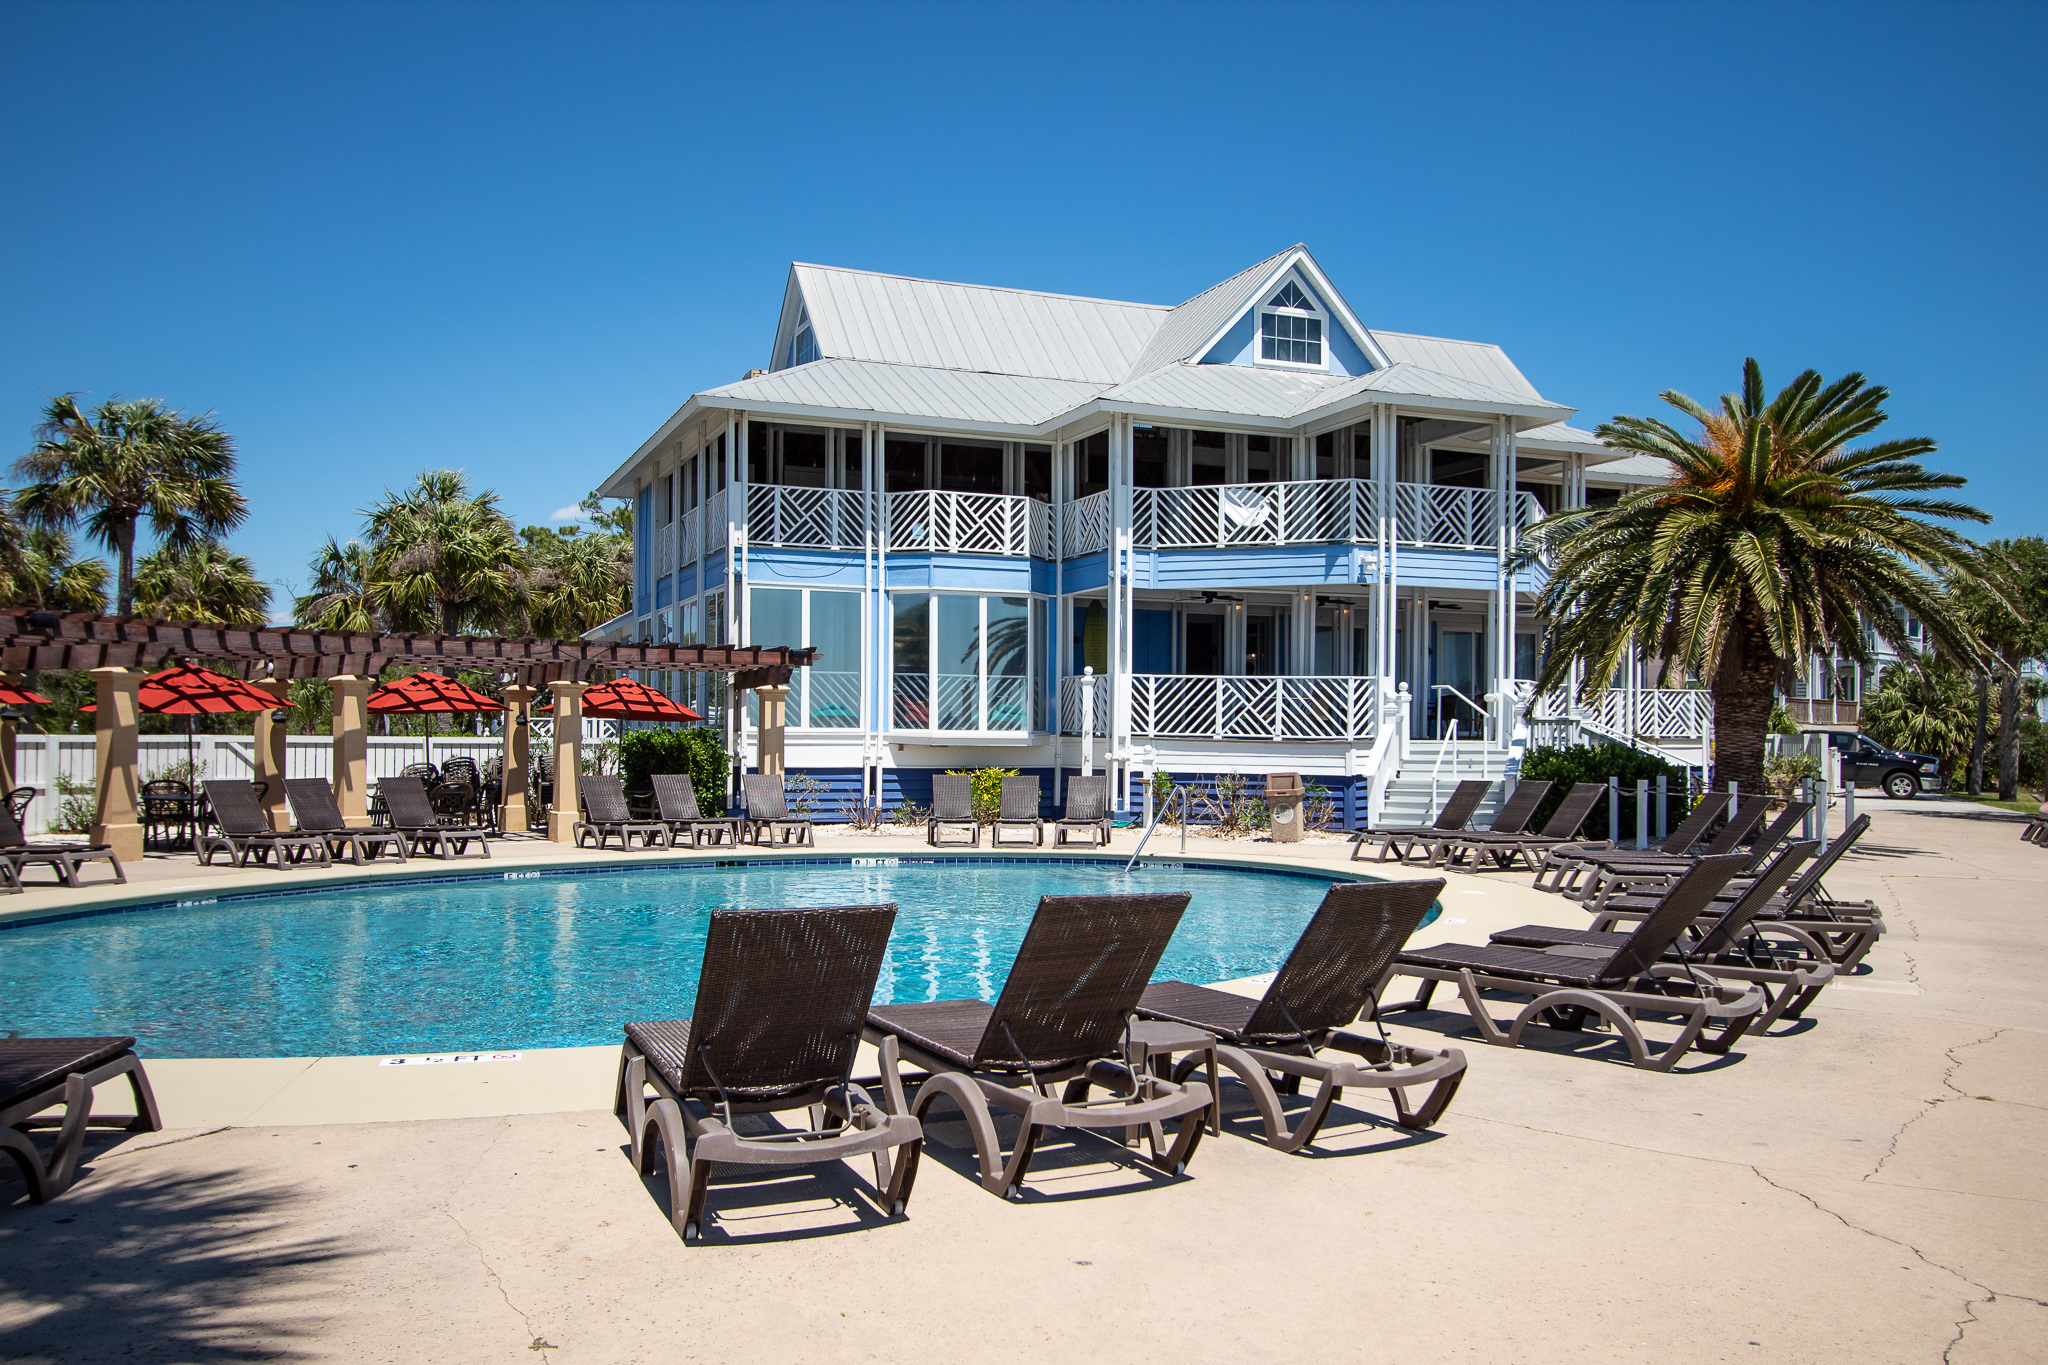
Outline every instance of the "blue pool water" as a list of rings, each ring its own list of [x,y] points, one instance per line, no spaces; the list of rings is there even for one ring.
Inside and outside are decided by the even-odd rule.
[[[627,1020],[689,1016],[711,908],[896,902],[900,909],[875,998],[880,1002],[995,996],[1041,895],[1184,889],[1193,896],[1158,976],[1208,982],[1275,970],[1324,894],[1326,879],[1221,868],[1150,868],[1129,874],[1109,863],[960,862],[857,867],[842,862],[728,867],[646,866],[598,874],[513,875],[170,906],[21,926],[0,932],[0,1036],[133,1034],[143,1055],[158,1057],[305,1056],[507,1050],[611,1043]]]

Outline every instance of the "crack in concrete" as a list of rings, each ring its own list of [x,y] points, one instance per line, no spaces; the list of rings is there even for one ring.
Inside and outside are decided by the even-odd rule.
[[[1923,1102],[1924,1107],[1904,1122],[1894,1133],[1887,1149],[1870,1172],[1860,1179],[1868,1182],[1881,1172],[1886,1164],[1897,1154],[1900,1143],[1908,1130],[1951,1099],[1968,1099],[1973,1097],[1954,1083],[1953,1077],[1963,1064],[1957,1053],[1966,1048],[1987,1044],[2010,1030],[2000,1027],[1984,1037],[1950,1047],[1944,1051],[1949,1063],[1942,1075],[1941,1084],[1949,1090],[1954,1092],[1953,1096],[1938,1095]]]
[[[218,1127],[143,1145],[134,1145],[117,1148],[102,1155],[98,1160],[107,1160],[134,1155],[204,1138],[230,1131],[234,1125],[223,1125]]]
[[[440,1210],[458,1229],[477,1256],[480,1265],[491,1282],[497,1289],[505,1305],[520,1318],[529,1337],[528,1350],[541,1353],[544,1360],[546,1352],[560,1348],[546,1341],[543,1335],[536,1331],[531,1316],[513,1302],[502,1278],[495,1269],[481,1245],[451,1207],[453,1198],[489,1154],[510,1130],[510,1122],[502,1120],[497,1133],[469,1169]]]

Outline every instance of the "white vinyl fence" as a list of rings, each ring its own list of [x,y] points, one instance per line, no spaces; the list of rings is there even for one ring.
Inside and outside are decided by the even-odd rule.
[[[64,735],[23,734],[16,738],[16,783],[38,789],[23,821],[28,833],[49,831],[61,798],[56,785],[60,775],[79,785],[91,800],[96,767],[95,739],[92,734]],[[254,776],[253,738],[249,736],[200,735],[192,737],[190,753],[199,765],[201,778],[249,779]],[[407,765],[426,761],[427,742],[419,737],[369,736],[367,740],[367,780],[398,775]],[[292,735],[287,740],[287,778],[331,778],[333,745],[329,735]],[[431,740],[431,760],[437,766],[458,755],[473,758],[481,770],[503,754],[500,736],[443,734]],[[138,781],[146,781],[188,758],[187,739],[181,735],[145,735],[138,738]],[[617,737],[614,721],[586,721],[584,741],[587,746]],[[537,720],[529,742],[534,757],[546,754],[548,728]]]

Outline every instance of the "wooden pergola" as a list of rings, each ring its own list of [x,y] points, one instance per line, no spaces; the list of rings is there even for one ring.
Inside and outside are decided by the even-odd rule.
[[[177,661],[205,662],[275,694],[283,708],[290,679],[324,678],[333,692],[334,792],[348,822],[367,826],[367,697],[382,669],[393,664],[497,673],[511,715],[505,729],[503,818],[507,829],[524,829],[528,821],[526,709],[543,683],[554,693],[554,780],[548,838],[567,843],[580,813],[581,695],[585,687],[628,670],[711,672],[731,674],[733,688],[755,690],[762,699],[760,767],[764,773],[782,771],[783,705],[792,671],[815,662],[815,650],[772,646],[694,645],[412,634],[379,634],[278,627],[249,628],[140,618],[0,609],[0,675],[17,676],[29,670],[86,670],[96,681],[97,820],[92,837],[125,858],[143,854],[138,809],[136,690],[145,673]],[[283,791],[286,727],[260,711],[255,718],[256,767],[274,828],[290,825]],[[7,787],[13,786],[13,722],[0,723],[0,752]]]

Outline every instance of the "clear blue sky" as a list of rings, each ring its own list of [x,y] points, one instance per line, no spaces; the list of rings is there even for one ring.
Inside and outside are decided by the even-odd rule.
[[[152,396],[218,415],[238,438],[253,515],[233,541],[281,589],[300,584],[317,541],[355,532],[361,507],[424,467],[460,466],[526,523],[574,503],[692,392],[764,364],[790,259],[1169,304],[1298,239],[1307,241],[1368,325],[1497,342],[1582,424],[1649,409],[1667,386],[1708,398],[1734,385],[1743,355],[1758,355],[1770,381],[1857,368],[1894,389],[1892,433],[1932,435],[2001,535],[2048,532],[2048,461],[2044,461],[2044,9],[2041,5],[907,6],[11,4],[0,10],[0,426],[18,454],[45,394]]]

